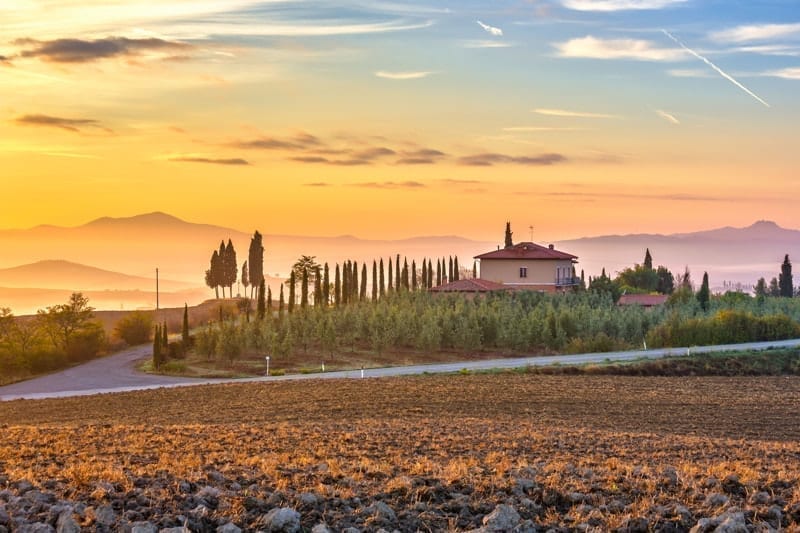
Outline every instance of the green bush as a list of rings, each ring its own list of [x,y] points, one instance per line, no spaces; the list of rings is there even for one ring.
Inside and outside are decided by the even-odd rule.
[[[186,372],[187,366],[185,362],[179,361],[169,361],[163,364],[162,363],[160,370],[165,373],[174,374],[182,374]]]
[[[125,341],[128,345],[132,346],[146,343],[150,340],[153,329],[153,317],[151,312],[135,311],[122,318],[117,324],[114,330],[115,336]]]

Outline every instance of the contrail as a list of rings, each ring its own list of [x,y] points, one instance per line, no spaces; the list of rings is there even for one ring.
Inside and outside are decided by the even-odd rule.
[[[688,52],[708,65],[722,76],[731,82],[745,92],[767,107],[771,107],[768,103],[721,69],[708,59],[688,47],[666,30],[662,29],[661,31],[668,37]]]

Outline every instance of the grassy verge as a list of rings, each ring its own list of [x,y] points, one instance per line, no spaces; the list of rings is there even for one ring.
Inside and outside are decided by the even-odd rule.
[[[610,362],[576,365],[529,366],[523,370],[527,373],[541,375],[610,375],[643,376],[763,376],[800,375],[800,349],[781,349],[777,350],[714,353],[656,359],[644,359],[628,362]]]

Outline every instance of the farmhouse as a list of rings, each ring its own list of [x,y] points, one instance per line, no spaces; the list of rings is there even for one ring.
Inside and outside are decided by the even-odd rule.
[[[511,243],[510,225],[506,227],[506,247],[474,256],[477,264],[478,277],[474,279],[453,281],[429,290],[435,293],[450,293],[455,292],[477,294],[502,290],[531,290],[543,292],[560,292],[571,289],[580,284],[580,279],[575,277],[574,265],[577,261],[577,256],[555,249],[553,245],[543,246],[530,242]]]
[[[480,278],[502,284],[508,288],[555,292],[570,289],[579,284],[581,279],[574,277],[574,265],[577,261],[577,256],[557,250],[551,245],[546,247],[530,242],[522,242],[517,244],[476,256],[479,267]]]

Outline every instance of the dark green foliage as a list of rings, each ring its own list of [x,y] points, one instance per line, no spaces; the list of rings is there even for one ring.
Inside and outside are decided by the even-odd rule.
[[[143,311],[135,311],[119,320],[115,328],[114,332],[117,337],[125,341],[129,346],[133,346],[146,343],[150,340],[150,336],[153,329],[153,318],[152,313]]]
[[[675,288],[674,277],[672,273],[664,266],[658,266],[656,273],[658,277],[658,282],[656,287],[656,291],[661,294],[672,294]]]
[[[401,277],[402,274],[400,266],[400,254],[397,253],[395,263],[395,290],[399,292],[402,284]]]
[[[408,264],[405,257],[402,270],[402,288],[407,291],[410,289],[410,284]]]
[[[229,296],[233,298],[232,290],[233,284],[236,283],[238,271],[238,265],[236,257],[236,253],[231,240],[229,238],[227,245],[222,250],[223,276],[224,276],[222,285],[229,287]]]
[[[190,343],[189,321],[188,310],[188,304],[185,304],[182,325],[182,338],[183,346],[189,347]],[[263,279],[262,282],[263,285]]]
[[[241,283],[244,289],[244,296],[248,298],[248,294],[247,290],[250,284],[248,266],[248,262],[244,261],[242,265],[241,272]]]
[[[214,289],[216,298],[219,298],[219,287],[221,284],[220,280],[221,274],[221,263],[218,252],[215,250],[212,254],[210,261],[210,267],[205,273],[205,282],[208,287]]]
[[[278,308],[279,316],[283,315],[285,303],[284,298],[284,293],[283,284],[281,284],[280,288],[279,303]]]
[[[461,278],[460,277],[458,258],[459,257],[455,256],[453,262],[453,281],[457,281]]]
[[[650,253],[649,248],[647,248],[646,251],[643,263],[644,268],[651,270],[653,269],[652,257]]]
[[[384,271],[384,265],[382,257],[379,261],[379,295],[382,299],[386,292],[385,288]]]
[[[258,320],[263,320],[266,314],[266,302],[265,285],[265,281],[262,277],[258,290],[258,294],[257,311],[256,315]]]
[[[264,248],[262,242],[262,235],[256,230],[251,240],[248,255],[248,276],[252,287],[260,287],[263,280],[264,282],[263,269],[263,258]]]
[[[169,343],[168,338],[168,334],[167,325],[166,321],[164,321],[161,332],[162,332],[162,347],[165,351]]]
[[[442,269],[440,260],[437,257],[436,276],[436,286],[438,286],[442,285]]]
[[[513,234],[511,230],[510,222],[507,222],[506,225],[505,232],[505,236],[504,240],[505,244],[505,248],[509,248],[513,247],[513,243],[512,236]]]
[[[152,358],[153,366],[155,369],[159,369],[162,363],[162,356],[161,352],[162,348],[162,338],[159,325],[156,324],[153,337]]]
[[[708,275],[707,272],[704,272],[702,283],[700,288],[697,293],[696,297],[698,302],[700,306],[703,311],[707,311],[709,306],[710,294]]]
[[[411,289],[415,291],[416,291],[418,287],[416,286],[418,285],[417,274],[416,264],[414,260],[412,260],[411,269]]]
[[[378,295],[378,285],[377,266],[377,262],[373,259],[372,274],[372,285],[371,289],[372,291],[371,298],[373,302],[377,301]]]
[[[393,288],[393,264],[391,258],[390,258],[388,262],[388,279],[387,292],[392,292]]]
[[[611,297],[612,301],[617,302],[621,294],[621,289],[615,280],[611,280],[606,274],[603,268],[601,275],[590,280],[589,291],[599,294],[604,294]]]
[[[779,282],[777,278],[773,277],[770,281],[769,288],[769,295],[773,297],[779,297],[781,293],[780,292],[780,287]]]
[[[477,279],[478,278],[477,267],[477,262],[475,261],[473,261],[472,271],[472,275],[473,279]]]
[[[790,298],[794,296],[794,292],[792,270],[792,266],[787,253],[781,267],[781,272],[779,275],[779,291],[781,297],[788,297]]]
[[[452,256],[449,257],[448,268],[448,272],[447,281],[450,282],[455,280],[454,275],[454,265]]]
[[[327,261],[324,265],[323,275],[322,298],[324,303],[324,307],[330,305],[330,282],[329,267]]]
[[[294,269],[290,274],[290,278],[288,282],[289,289],[288,302],[288,312],[291,313],[294,311],[295,301],[295,291],[296,279]]]
[[[301,286],[301,296],[300,305],[302,309],[306,309],[308,306],[308,296],[309,298],[308,289],[308,273],[307,269],[302,271]]]
[[[270,313],[270,317],[271,316],[273,304],[271,289],[270,287],[267,287],[267,291],[266,310]]]
[[[362,264],[362,270],[361,275],[360,286],[359,301],[366,301],[367,289],[367,269],[366,262]]]
[[[314,305],[319,306],[323,305],[322,282],[322,278],[319,264],[315,267],[314,280]]]
[[[427,288],[432,288],[433,286],[433,276],[434,276],[433,272],[432,263],[431,259],[428,259],[428,271]]]
[[[334,303],[337,307],[341,305],[341,295],[342,291],[341,287],[340,270],[339,264],[337,262],[335,270],[334,295]]]
[[[765,278],[761,277],[757,282],[754,288],[754,293],[757,298],[761,299],[765,298],[768,294],[767,284],[766,283]]]

